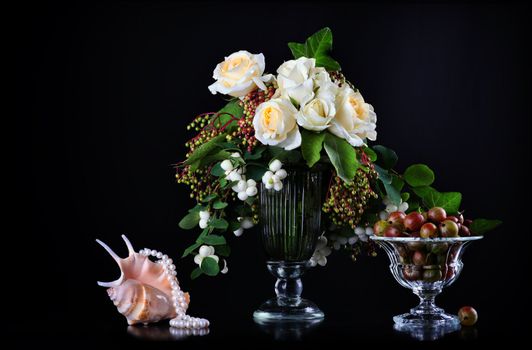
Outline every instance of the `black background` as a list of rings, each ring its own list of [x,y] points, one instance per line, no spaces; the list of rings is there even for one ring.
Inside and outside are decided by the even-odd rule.
[[[310,3],[231,3],[114,2],[26,5],[16,11],[17,59],[17,121],[20,127],[16,145],[19,195],[15,204],[22,216],[14,236],[23,237],[21,249],[33,275],[29,308],[17,314],[25,319],[7,327],[16,339],[81,337],[90,340],[106,337],[129,340],[125,321],[96,282],[116,279],[118,270],[105,251],[94,242],[95,237],[104,240],[121,255],[127,254],[119,235],[126,233],[138,250],[145,246],[166,252],[176,259],[181,286],[192,294],[191,314],[211,319],[210,336],[185,340],[196,344],[249,341],[267,345],[275,337],[252,323],[251,312],[273,293],[273,279],[266,270],[256,230],[246,232],[242,238],[228,237],[233,249],[228,275],[191,281],[188,276],[194,265],[191,259],[177,259],[198,233],[179,230],[177,222],[191,205],[186,187],[175,184],[172,164],[184,158],[185,126],[196,114],[219,109],[224,101],[207,90],[214,66],[227,54],[241,49],[264,53],[268,72],[292,57],[285,43],[302,40],[326,25],[334,32],[334,56],[341,64],[345,74],[374,106],[378,116],[378,142],[397,150],[401,171],[410,163],[427,163],[435,170],[437,189],[462,191],[467,216],[503,219],[504,225],[467,249],[462,277],[438,298],[438,304],[453,314],[463,305],[474,305],[481,317],[476,328],[450,335],[435,344],[459,341],[517,340],[529,323],[530,301],[522,280],[530,278],[530,191],[528,166],[530,162],[530,104],[529,5],[516,4],[380,3],[376,4]],[[415,305],[416,297],[393,280],[383,251],[376,258],[362,257],[355,263],[338,253],[331,257],[326,268],[315,268],[304,277],[305,296],[318,303],[327,316],[325,323],[302,339],[306,342],[411,342],[410,337],[393,332],[391,317]]]

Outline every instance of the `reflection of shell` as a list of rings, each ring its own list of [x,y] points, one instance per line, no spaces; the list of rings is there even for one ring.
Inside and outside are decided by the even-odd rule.
[[[122,236],[129,250],[129,256],[123,259],[119,257],[104,243],[98,240],[96,241],[105,248],[118,264],[121,271],[121,275],[117,280],[110,282],[98,282],[98,286],[109,287],[107,291],[110,298],[117,307],[118,311],[125,316],[129,324],[141,323],[145,324],[175,317],[176,312],[172,302],[172,288],[165,272],[161,264],[154,263],[145,256],[136,253],[128,239],[123,234]],[[188,292],[185,295],[187,306],[189,302]]]

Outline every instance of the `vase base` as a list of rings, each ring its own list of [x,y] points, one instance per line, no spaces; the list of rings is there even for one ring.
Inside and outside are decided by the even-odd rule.
[[[256,321],[267,321],[265,322],[285,321],[319,320],[324,318],[324,313],[311,301],[306,299],[300,298],[296,300],[284,300],[281,298],[272,298],[263,304],[254,312],[253,316]]]
[[[460,322],[457,316],[452,315],[442,312],[440,313],[434,313],[420,314],[408,313],[400,315],[394,316],[393,319],[396,325],[400,328],[405,329],[410,327],[415,328],[443,328],[449,331],[457,330],[460,329]]]

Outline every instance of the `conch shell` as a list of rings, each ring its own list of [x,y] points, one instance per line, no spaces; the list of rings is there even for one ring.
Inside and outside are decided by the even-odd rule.
[[[162,265],[151,261],[148,257],[135,252],[130,242],[124,234],[122,238],[126,244],[130,255],[126,258],[121,258],[104,243],[100,240],[96,240],[113,258],[118,264],[122,273],[117,280],[110,282],[97,282],[99,286],[108,287],[107,292],[111,300],[117,308],[119,312],[125,316],[129,325],[141,323],[146,324],[176,317],[176,311],[172,301],[172,288]],[[186,306],[190,303],[189,294],[185,293]]]

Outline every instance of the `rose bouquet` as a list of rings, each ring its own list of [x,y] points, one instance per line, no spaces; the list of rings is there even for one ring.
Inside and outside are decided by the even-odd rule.
[[[499,225],[499,221],[481,219],[464,223],[460,210],[461,194],[457,192],[440,192],[433,188],[434,173],[427,165],[414,164],[401,173],[393,169],[397,161],[396,153],[385,146],[367,144],[377,138],[376,126],[377,118],[373,107],[365,101],[361,93],[341,72],[339,63],[329,55],[332,45],[332,31],[325,27],[301,43],[288,43],[294,58],[278,66],[275,74],[265,74],[265,55],[240,51],[230,54],[213,71],[214,83],[208,87],[212,94],[223,94],[231,99],[217,112],[200,114],[186,127],[197,134],[184,145],[188,148],[185,160],[177,165],[176,180],[190,187],[190,195],[197,203],[179,223],[180,228],[189,230],[198,228],[202,230],[194,243],[184,251],[183,257],[191,255],[198,266],[191,274],[192,279],[204,274],[211,276],[228,272],[227,258],[230,254],[228,235],[240,236],[260,221],[258,209],[259,183],[268,191],[282,191],[283,182],[293,167],[324,167],[330,173],[327,191],[322,203],[324,230],[309,264],[325,266],[331,250],[344,250],[354,258],[363,251],[375,255],[375,245],[367,238],[372,235],[415,235],[419,233],[404,228],[404,214],[414,212],[422,213],[432,207],[441,208],[464,228],[462,234],[481,234]]]

